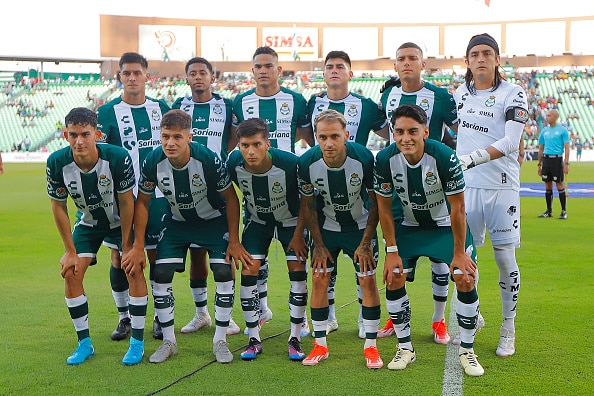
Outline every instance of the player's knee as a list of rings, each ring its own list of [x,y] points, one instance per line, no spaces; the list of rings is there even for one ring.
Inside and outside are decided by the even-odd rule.
[[[233,279],[231,265],[222,263],[211,263],[211,268],[215,282],[225,282],[229,281]]]
[[[154,265],[154,281],[158,283],[170,283],[172,282],[175,270],[174,266],[165,264]]]

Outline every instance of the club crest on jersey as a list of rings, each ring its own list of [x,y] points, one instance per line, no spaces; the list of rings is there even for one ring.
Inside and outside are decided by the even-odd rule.
[[[420,106],[424,111],[428,111],[429,109],[429,103],[427,99],[423,99],[419,104],[419,108]]]
[[[160,121],[161,119],[161,114],[156,110],[152,110],[151,114],[151,118],[155,121]]]
[[[427,172],[425,182],[428,185],[433,185],[437,183],[437,179],[433,172]]]
[[[280,114],[285,115],[285,116],[289,114],[291,110],[288,104],[289,103],[283,103],[280,108]]]
[[[278,194],[283,192],[283,188],[281,184],[278,182],[274,182],[272,189],[271,188],[272,192],[273,192]]]
[[[220,104],[215,104],[212,109],[213,113],[218,115],[222,114],[222,106],[221,108]]]
[[[361,180],[358,174],[354,173],[352,175],[351,173],[350,184],[353,186],[357,186],[361,185]]]
[[[111,184],[111,180],[104,174],[101,174],[99,177],[99,179],[98,183],[103,187],[109,186]]]
[[[488,107],[491,107],[495,105],[495,97],[496,96],[492,95],[485,101],[485,105]]]
[[[347,115],[352,118],[356,117],[358,115],[358,111],[356,106],[355,105],[351,105],[347,111]]]
[[[204,183],[200,177],[200,175],[198,174],[194,174],[191,182],[194,187],[199,187],[203,185]]]

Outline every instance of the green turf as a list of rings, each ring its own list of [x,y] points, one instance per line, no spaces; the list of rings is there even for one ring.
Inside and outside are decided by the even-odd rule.
[[[362,341],[357,338],[357,303],[350,304],[356,297],[352,268],[346,259],[340,259],[336,296],[337,306],[347,305],[337,312],[340,329],[329,336],[330,358],[315,368],[288,361],[286,349],[287,332],[264,341],[264,353],[254,362],[241,362],[237,350],[234,362],[228,365],[212,364],[195,373],[199,367],[212,362],[212,329],[189,335],[177,334],[179,354],[161,365],[148,364],[148,357],[159,345],[146,330],[146,355],[142,364],[134,367],[122,367],[121,360],[128,343],[110,341],[109,334],[118,322],[109,286],[109,253],[104,247],[100,251],[99,264],[88,271],[85,283],[90,309],[90,325],[96,356],[79,367],[67,367],[65,360],[75,347],[76,337],[64,301],[59,261],[63,248],[52,218],[42,164],[5,164],[5,173],[0,179],[0,262],[3,268],[0,283],[0,309],[2,334],[0,345],[3,367],[0,371],[0,394],[86,395],[149,394],[187,376],[160,394],[242,394],[319,394],[332,395],[393,393],[417,395],[440,395],[442,387],[445,347],[432,343],[430,326],[432,308],[429,264],[423,260],[414,283],[408,285],[412,308],[412,335],[418,361],[402,372],[366,369],[362,356]],[[517,321],[517,354],[503,360],[495,356],[500,322],[500,308],[497,275],[491,249],[479,248],[481,310],[487,326],[477,334],[475,349],[486,372],[481,378],[464,378],[464,395],[586,395],[592,393],[592,314],[594,310],[594,275],[591,269],[592,223],[592,199],[570,199],[568,203],[569,220],[537,219],[544,206],[544,198],[522,198],[522,246],[517,253],[523,275]],[[288,329],[288,281],[282,253],[273,246],[271,253],[269,304],[274,313],[273,320],[262,327],[262,337],[272,336]],[[175,276],[176,329],[190,321],[194,311],[187,272]],[[571,164],[571,182],[593,182],[594,163]],[[393,357],[396,338],[377,340],[385,364]],[[522,165],[523,181],[537,182],[536,162]],[[229,337],[231,349],[241,348],[247,341],[244,335]],[[234,317],[240,325],[243,320],[237,292]],[[209,308],[212,315],[214,285],[209,277]],[[309,351],[312,338],[304,338],[304,350]],[[386,317],[385,306],[382,302],[382,322]]]

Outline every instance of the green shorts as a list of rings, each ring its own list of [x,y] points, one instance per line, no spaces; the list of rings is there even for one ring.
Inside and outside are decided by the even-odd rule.
[[[332,263],[327,263],[328,269],[330,272],[337,273],[338,256],[342,250],[353,261],[355,251],[359,245],[363,236],[364,232],[363,230],[348,232],[336,232],[321,229],[321,233],[324,244],[330,253],[334,261],[334,268],[329,267]],[[353,262],[355,270],[358,275],[370,275],[376,271],[379,255],[377,234],[372,238],[371,243],[375,265],[372,272],[367,274],[360,274],[359,262]],[[313,254],[313,247],[311,251]]]
[[[253,221],[249,221],[244,229],[242,237],[242,243],[244,247],[254,259],[261,260],[265,259],[273,239],[277,239],[281,244],[283,248],[283,252],[285,252],[294,234],[296,227],[283,227],[280,225],[264,225]],[[286,255],[286,261],[296,261],[297,259],[294,251],[291,249]]]
[[[398,252],[402,260],[404,271],[407,275],[407,281],[414,281],[415,272],[417,261],[420,257],[428,257],[432,262],[436,262],[450,264],[453,257],[453,252],[454,240],[452,231],[450,227],[443,227],[429,228],[405,226],[401,224],[398,226],[396,235],[397,239]],[[476,264],[476,249],[474,245],[470,230],[467,226],[466,233],[466,252]]]
[[[121,252],[122,248],[122,243],[121,228],[117,227],[112,229],[94,229],[94,228],[79,224],[75,224],[72,234],[76,252],[79,257],[93,257],[92,264],[96,264],[96,254],[100,247],[103,241],[109,238],[112,242],[113,246]]]

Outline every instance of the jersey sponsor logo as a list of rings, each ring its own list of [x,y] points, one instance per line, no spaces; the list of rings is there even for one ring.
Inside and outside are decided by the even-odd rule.
[[[112,202],[100,202],[96,204],[89,204],[88,207],[88,211],[92,211],[99,208],[108,208],[113,206],[115,204]]]
[[[485,102],[485,106],[490,107],[494,106],[496,102],[496,99],[494,95],[491,95]]]
[[[344,195],[344,194],[338,192],[333,195],[333,199],[338,199],[346,197]]]
[[[255,210],[259,213],[271,213],[281,208],[286,205],[286,201],[282,201],[275,205],[269,207],[265,207],[257,205],[255,206]]]
[[[446,185],[448,190],[454,190],[464,184],[464,179],[461,179],[457,180],[452,180],[448,181]]]
[[[354,203],[340,204],[334,204],[336,203],[332,204],[334,211],[349,211],[354,207]]]
[[[437,194],[443,191],[441,188],[438,188],[438,189],[427,191],[425,193],[426,196],[429,196]]]
[[[278,182],[274,182],[273,186],[271,190],[273,192],[279,194],[283,192],[283,188],[281,184]]]
[[[196,207],[196,206],[200,204],[200,201],[194,201],[190,203],[178,203],[177,205],[179,210],[188,209],[192,209]]]
[[[493,112],[485,111],[481,111],[483,110],[479,111],[479,115],[481,116],[493,118],[494,116]]]
[[[225,119],[224,118],[220,118],[212,117],[208,120],[211,122],[220,123],[224,123],[225,121]]]
[[[501,183],[503,184],[507,184],[507,174],[504,172],[502,172],[501,175]]]
[[[291,124],[291,120],[289,119],[282,119],[282,118],[277,120],[277,124]]]
[[[427,99],[423,99],[418,105],[425,111],[428,111],[429,109],[429,101]]]
[[[418,204],[413,202],[410,203],[412,211],[413,210],[426,210],[441,205],[446,201],[442,197],[439,201],[431,203]]]
[[[433,172],[427,172],[425,180],[425,183],[428,185],[433,185],[437,183],[437,178]]]
[[[218,115],[222,114],[223,110],[220,104],[215,104],[212,109],[212,110],[214,114]]]
[[[462,127],[470,129],[481,132],[488,133],[489,131],[488,127],[483,126],[472,123],[472,124],[467,122],[463,120],[462,123]]]
[[[357,117],[358,113],[357,107],[355,105],[351,105],[347,110],[346,115],[347,115],[352,118]]]
[[[193,136],[207,136],[220,137],[224,134],[223,133],[222,131],[218,131],[207,129],[192,128],[191,133],[192,131]]]
[[[152,147],[156,147],[161,146],[161,141],[156,139],[152,139],[148,140],[139,140],[138,142],[138,146],[139,148]]]
[[[288,104],[289,103],[283,103],[280,108],[280,110],[279,110],[282,115],[286,115],[290,114],[291,110]]]
[[[497,233],[508,233],[512,232],[512,229],[511,228],[508,228],[504,229],[496,229],[492,232]]]
[[[154,108],[151,112],[151,118],[155,121],[160,121],[161,119],[161,113],[155,109]]]
[[[195,122],[203,122],[207,120],[204,117],[200,116],[198,116],[195,120]]]
[[[352,173],[350,177],[350,182],[349,180],[350,185],[355,186],[355,187],[361,185],[361,180],[358,174],[354,173]]]
[[[289,132],[270,132],[270,139],[289,138],[291,137],[291,133]]]
[[[149,131],[146,127],[144,127],[144,126],[140,128],[139,133],[139,134],[141,133],[145,133]]]
[[[99,179],[98,183],[103,187],[109,186],[111,184],[111,180],[104,174],[99,175]]]

